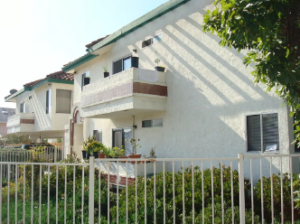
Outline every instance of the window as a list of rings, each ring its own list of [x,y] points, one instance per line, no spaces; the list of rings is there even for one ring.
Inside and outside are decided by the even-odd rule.
[[[276,113],[272,113],[270,114],[263,114],[257,115],[247,116],[247,143],[248,151],[257,151],[268,152],[275,151],[279,150],[279,143],[278,114]]]
[[[56,92],[56,113],[61,113],[70,114],[71,112],[71,91],[69,90],[63,90],[57,89]]]
[[[133,65],[137,64],[133,61],[137,59],[132,57],[133,56],[129,56],[124,58],[123,58],[119,60],[113,62],[113,74],[115,74],[123,71],[128,69],[132,67],[138,67]]]
[[[46,114],[49,114],[51,109],[51,90],[49,90],[51,89],[47,90],[46,95]]]
[[[86,73],[82,75],[81,90],[83,90],[83,87],[89,84],[90,84],[90,76],[89,72],[86,72]]]
[[[162,34],[158,34],[153,37],[142,42],[142,48],[144,48],[153,44],[157,42],[160,42],[162,39]]]
[[[112,132],[112,139],[113,139],[112,143],[112,147],[117,147],[121,148],[122,146],[126,149],[126,153],[129,154],[132,152],[132,148],[130,143],[129,140],[133,137],[133,133],[131,128],[121,128],[117,129],[113,129]]]
[[[112,134],[113,143],[112,141],[112,147],[117,147],[122,148],[120,147],[124,146],[124,142],[123,131],[124,133],[123,129],[113,129]]]
[[[163,125],[163,119],[155,119],[153,120],[146,120],[142,121],[142,126],[143,128],[158,127],[162,127]]]
[[[93,135],[96,140],[97,141],[102,143],[102,130],[93,130]]]
[[[25,102],[24,102],[20,104],[20,113],[25,113]]]

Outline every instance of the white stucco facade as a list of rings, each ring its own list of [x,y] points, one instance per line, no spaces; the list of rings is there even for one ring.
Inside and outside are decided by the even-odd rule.
[[[44,138],[64,138],[65,125],[69,123],[69,119],[70,113],[56,113],[56,90],[67,90],[71,91],[71,97],[73,94],[73,85],[68,84],[56,83],[47,83],[29,91],[25,91],[19,95],[15,98],[16,106],[16,115],[12,116],[8,118],[8,132],[18,134],[26,134],[30,135],[33,139],[41,137]],[[50,89],[50,94],[49,113],[46,113],[46,92]],[[25,111],[21,112],[20,108],[23,103],[25,104]],[[72,105],[72,98],[71,103]]]
[[[118,128],[132,128],[134,138],[141,139],[139,152],[148,156],[151,148],[155,147],[157,156],[163,158],[194,158],[237,157],[238,153],[251,154],[266,154],[261,152],[247,152],[247,133],[246,116],[251,115],[257,115],[265,113],[277,113],[279,129],[279,151],[273,153],[285,154],[294,153],[294,148],[291,143],[293,139],[293,131],[292,122],[289,116],[289,109],[275,93],[265,92],[265,85],[252,83],[254,79],[251,73],[253,67],[246,68],[243,62],[244,52],[239,53],[233,49],[224,48],[219,46],[219,39],[215,36],[203,32],[201,27],[205,10],[213,7],[211,0],[192,0],[141,27],[112,44],[109,51],[75,68],[76,74],[74,78],[74,104],[78,105],[84,120],[82,134],[84,139],[93,134],[93,130],[102,130],[102,142],[108,146],[112,146],[112,130]],[[133,102],[132,96],[120,99],[113,99],[101,104],[82,107],[82,97],[97,91],[102,91],[117,83],[127,82],[128,77],[134,79],[134,73],[126,77],[126,71],[112,76],[112,62],[128,55],[139,57],[139,69],[154,70],[156,57],[160,59],[162,64],[166,66],[166,70],[161,79],[161,85],[167,86],[167,96],[163,100],[163,110],[134,110],[133,114],[126,110],[139,109],[127,105]],[[163,127],[142,128],[142,120],[163,119]],[[160,33],[162,40],[142,49],[142,41]],[[91,83],[81,90],[82,74],[89,72]],[[104,79],[103,74],[103,65],[108,65],[111,77]],[[140,95],[142,103],[146,103],[152,98]],[[118,109],[112,110],[105,110],[113,106]],[[132,125],[138,125],[135,130]]]

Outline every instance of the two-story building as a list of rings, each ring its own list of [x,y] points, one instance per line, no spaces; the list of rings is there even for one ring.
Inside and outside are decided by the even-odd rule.
[[[17,91],[5,98],[6,102],[12,102],[16,103],[16,114],[8,117],[7,128],[7,134],[23,134],[30,135],[31,139],[63,138],[65,129],[64,126],[68,124],[72,106],[73,94],[73,74],[68,74],[62,71],[60,71],[48,75],[44,78],[25,84],[21,90]]]
[[[70,124],[66,125],[66,146],[79,147],[88,136],[94,135],[107,146],[118,146],[125,145],[130,152],[131,149],[125,141],[133,137],[139,138],[141,147],[137,153],[149,155],[150,150],[155,147],[157,156],[167,158],[236,157],[238,153],[293,153],[293,123],[289,116],[289,107],[273,92],[266,92],[263,84],[253,84],[254,77],[250,74],[254,67],[246,68],[243,62],[244,52],[239,53],[233,49],[220,47],[218,37],[202,32],[203,16],[206,10],[212,8],[212,0],[171,0],[108,36],[99,39],[87,45],[87,54],[69,63],[61,69],[67,73],[74,74],[74,97],[71,111]],[[164,71],[154,69],[158,65],[166,66]]]

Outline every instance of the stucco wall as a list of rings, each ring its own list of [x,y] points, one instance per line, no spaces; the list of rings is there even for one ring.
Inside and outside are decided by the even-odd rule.
[[[37,88],[32,91],[27,91],[21,94],[17,98],[17,104],[16,102],[17,114],[21,113],[20,112],[20,107],[21,103],[25,102],[25,113],[35,113],[35,129],[34,127],[35,132],[44,131],[64,131],[64,126],[69,123],[69,118],[70,114],[62,114],[56,113],[56,90],[59,89],[71,90],[73,93],[73,85],[54,83],[46,84]],[[50,113],[46,115],[46,92],[51,89],[51,102]],[[31,99],[28,98],[31,96]]]
[[[253,84],[252,69],[250,65],[247,69],[243,64],[244,52],[239,53],[233,49],[219,47],[219,39],[215,36],[202,32],[201,26],[203,19],[204,10],[211,7],[212,1],[193,0],[142,27],[116,42],[111,52],[102,55],[77,68],[75,77],[74,94],[74,102],[80,102],[81,92],[81,75],[87,71],[90,71],[91,81],[103,79],[103,64],[107,64],[111,74],[113,61],[131,53],[139,58],[139,67],[146,69],[154,69],[155,65],[154,61],[158,56],[167,69],[167,78],[168,94],[165,112],[145,113],[136,116],[136,123],[138,127],[135,133],[136,137],[141,139],[141,146],[140,153],[149,154],[151,148],[155,146],[158,157],[176,158],[215,157],[237,157],[237,153],[246,153],[246,115],[265,113],[271,112],[278,113],[279,123],[280,153],[288,153],[292,150],[291,143],[292,136],[288,110],[281,100],[273,93],[266,93],[263,84]],[[126,117],[115,119],[89,119],[89,135],[93,129],[101,129],[103,133],[103,140],[105,144],[110,146],[112,141],[112,129],[116,127],[132,127],[132,117]],[[163,127],[142,129],[141,124],[143,119],[163,118]],[[162,33],[162,41],[142,49],[142,41],[156,33]],[[133,53],[132,49],[137,49],[137,53]]]

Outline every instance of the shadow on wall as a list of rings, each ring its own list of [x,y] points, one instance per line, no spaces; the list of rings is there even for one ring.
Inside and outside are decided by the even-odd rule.
[[[34,93],[34,97],[32,97],[31,101],[30,99],[31,111],[33,111],[35,115],[35,124],[36,130],[50,130],[51,128],[51,122],[50,114],[47,115],[45,106],[41,100],[42,99],[38,98],[38,94]],[[45,95],[46,97],[46,92]]]
[[[264,102],[263,108],[272,108],[274,101],[276,97],[266,93],[260,86],[255,86],[251,77],[246,75],[248,71],[242,63],[243,55],[234,50],[219,47],[217,37],[203,33],[200,23],[196,22],[194,18],[203,19],[197,10],[192,15],[180,20],[175,24],[169,25],[162,29],[165,40],[150,46],[143,50],[139,51],[140,58],[148,58],[141,61],[141,65],[147,65],[155,66],[152,56],[156,55],[169,70],[166,74],[173,77],[168,79],[168,91],[167,110],[164,123],[165,137],[163,141],[166,148],[162,156],[167,157],[172,154],[172,157],[184,157],[182,150],[173,150],[179,148],[190,151],[187,156],[192,154],[204,157],[232,156],[236,157],[238,153],[245,149],[245,129],[240,124],[246,120],[239,120],[234,118],[252,110],[258,111],[257,105]],[[233,108],[240,108],[236,112]],[[277,101],[280,108],[281,102]],[[187,129],[191,134],[186,134]],[[135,48],[141,47],[135,44]],[[190,145],[185,145],[188,141]]]

